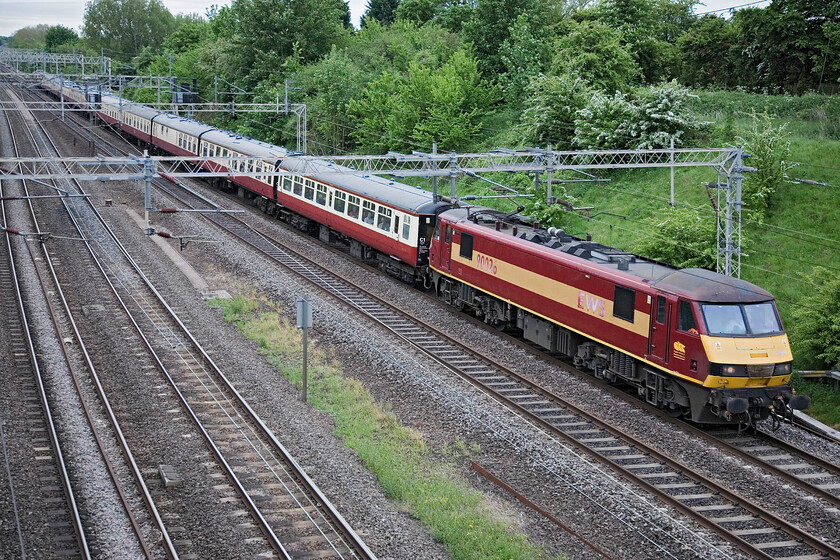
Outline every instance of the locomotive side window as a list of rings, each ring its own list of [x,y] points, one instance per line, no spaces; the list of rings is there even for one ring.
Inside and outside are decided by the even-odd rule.
[[[322,205],[326,205],[327,199],[327,189],[326,185],[318,184],[316,186],[317,190],[316,199],[316,203]]]
[[[373,226],[375,214],[374,210],[376,205],[373,202],[365,200],[363,203],[362,217],[362,221]]]
[[[452,233],[452,228],[449,224],[448,226],[447,224],[445,232],[445,237],[444,242],[448,244],[449,243],[451,243]]]
[[[656,322],[660,324],[665,324],[666,304],[666,298],[662,296],[658,296],[657,301]]]
[[[348,201],[348,215],[352,218],[359,218],[359,198],[351,195]]]
[[[679,322],[678,326],[679,330],[684,331],[697,333],[696,323],[690,303],[681,299],[679,310]]]
[[[461,234],[460,252],[460,256],[467,259],[472,260],[473,256],[473,235],[465,233]]]
[[[338,212],[343,213],[345,209],[346,193],[338,191],[336,191],[334,201],[334,209]]]
[[[634,321],[635,303],[635,290],[629,289],[615,284],[613,315],[617,317],[628,321],[632,323]]]
[[[434,239],[440,239],[441,223],[440,221],[436,221],[435,228],[433,236]]]

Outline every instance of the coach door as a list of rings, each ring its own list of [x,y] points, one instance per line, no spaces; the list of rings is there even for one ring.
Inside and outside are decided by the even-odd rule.
[[[669,342],[669,326],[671,315],[672,305],[664,295],[657,295],[652,298],[651,307],[651,313],[649,345],[649,355],[667,364],[669,354],[668,350]]]

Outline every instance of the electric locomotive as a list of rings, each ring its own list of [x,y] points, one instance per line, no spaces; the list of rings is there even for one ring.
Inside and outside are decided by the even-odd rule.
[[[728,423],[751,424],[772,414],[782,416],[809,407],[809,398],[795,394],[790,385],[792,354],[772,295],[754,284],[701,269],[677,269],[549,228],[487,208],[465,206],[440,213],[431,246],[430,263],[432,283],[440,299],[459,308],[468,308],[491,325],[520,330],[524,338],[552,352],[563,354],[601,379],[629,384],[648,402],[697,423]]]

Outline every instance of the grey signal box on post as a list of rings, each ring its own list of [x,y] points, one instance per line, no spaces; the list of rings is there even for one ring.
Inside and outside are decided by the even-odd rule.
[[[307,329],[312,328],[313,319],[312,306],[311,300],[305,299],[299,299],[297,302],[297,328],[302,329]]]

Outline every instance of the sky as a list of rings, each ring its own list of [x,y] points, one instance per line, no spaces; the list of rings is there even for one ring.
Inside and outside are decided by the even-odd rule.
[[[24,27],[40,24],[60,25],[79,31],[83,21],[85,0],[0,0],[0,36],[7,36]],[[223,5],[229,3],[223,0],[163,0],[164,4],[174,16],[179,13],[197,13],[204,16],[207,8],[214,4]],[[762,7],[769,4],[769,0],[756,3],[752,0],[704,0],[703,5],[697,6],[696,13],[700,13],[748,4]],[[352,21],[357,28],[360,18],[366,9],[367,0],[349,0]],[[716,13],[725,14],[725,11]]]

